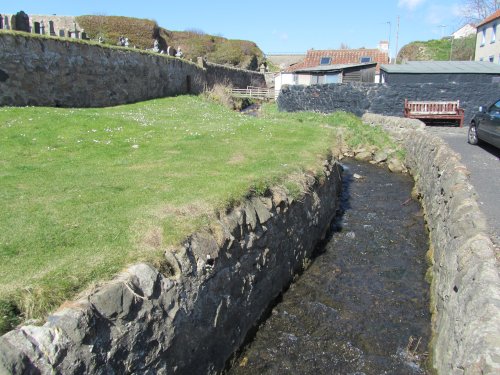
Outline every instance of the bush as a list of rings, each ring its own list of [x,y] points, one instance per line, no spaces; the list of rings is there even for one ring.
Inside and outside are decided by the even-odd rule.
[[[10,301],[0,300],[0,335],[4,334],[15,327],[20,321],[19,316],[20,312]]]

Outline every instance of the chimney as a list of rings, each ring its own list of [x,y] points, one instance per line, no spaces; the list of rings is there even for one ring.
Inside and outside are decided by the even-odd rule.
[[[389,48],[389,42],[387,41],[380,41],[379,44],[378,48],[379,50],[388,52]]]

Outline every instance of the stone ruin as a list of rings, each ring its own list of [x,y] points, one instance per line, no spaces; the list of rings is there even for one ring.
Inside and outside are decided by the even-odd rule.
[[[13,15],[11,14],[0,14],[0,29],[7,30],[23,31],[24,32],[42,35],[49,35],[55,37],[65,37],[79,39],[89,39],[83,29],[80,29],[75,20],[75,17],[70,16],[44,15],[34,15],[30,16],[23,11],[21,11]]]

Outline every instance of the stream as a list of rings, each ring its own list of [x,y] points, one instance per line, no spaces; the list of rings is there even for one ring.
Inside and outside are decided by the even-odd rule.
[[[282,295],[267,319],[263,321],[252,339],[233,362],[227,374],[399,374],[427,374],[424,367],[430,335],[429,286],[424,279],[427,267],[425,256],[428,246],[428,237],[421,208],[418,202],[410,198],[413,181],[409,176],[389,173],[386,169],[351,160],[344,163],[345,172],[339,213],[332,226],[332,234],[311,265]]]

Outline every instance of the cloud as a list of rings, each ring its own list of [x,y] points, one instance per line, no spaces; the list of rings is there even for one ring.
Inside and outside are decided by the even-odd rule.
[[[288,33],[279,31],[277,30],[273,30],[272,33],[273,35],[277,36],[278,39],[282,41],[288,41],[289,37]]]
[[[399,0],[398,3],[398,7],[403,8],[408,8],[409,10],[413,10],[425,2],[425,0]]]

